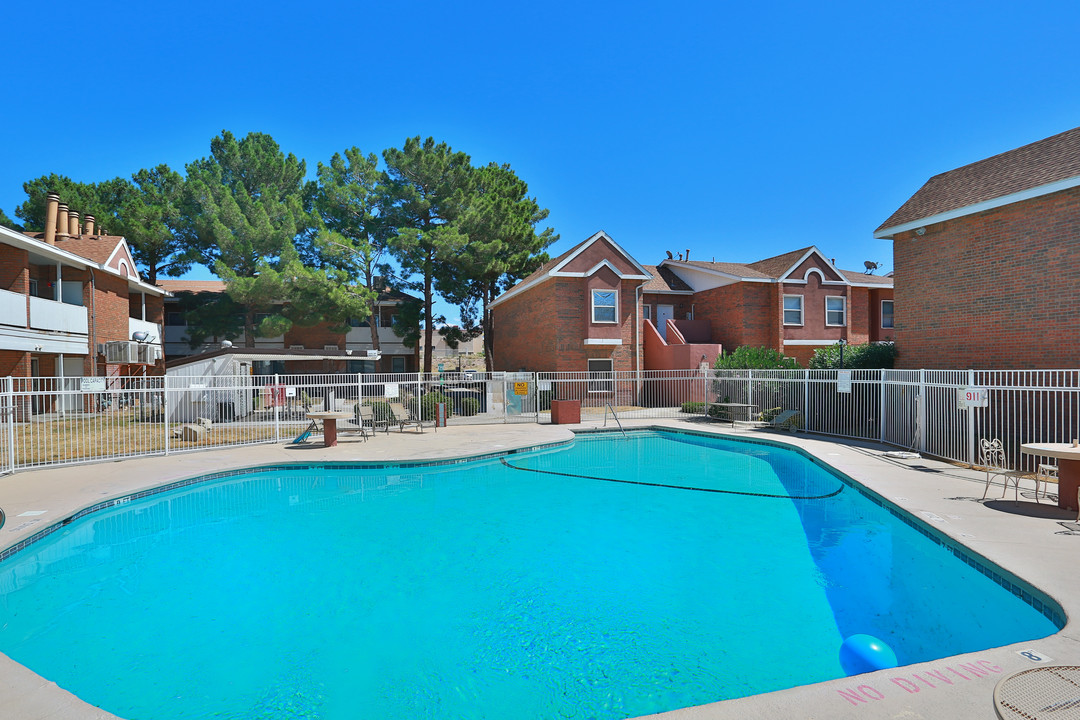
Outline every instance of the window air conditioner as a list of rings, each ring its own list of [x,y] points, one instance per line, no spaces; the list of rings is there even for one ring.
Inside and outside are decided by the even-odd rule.
[[[138,362],[144,364],[153,364],[157,361],[159,356],[158,353],[159,349],[157,345],[149,344],[138,344],[137,348],[138,356]]]
[[[105,343],[105,350],[106,362],[109,364],[130,364],[139,362],[139,345],[137,342],[125,341],[114,341]]]

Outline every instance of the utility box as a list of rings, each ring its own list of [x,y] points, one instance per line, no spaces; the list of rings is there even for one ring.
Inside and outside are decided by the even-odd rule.
[[[552,424],[579,424],[581,421],[581,408],[580,401],[576,400],[551,400],[551,420]]]

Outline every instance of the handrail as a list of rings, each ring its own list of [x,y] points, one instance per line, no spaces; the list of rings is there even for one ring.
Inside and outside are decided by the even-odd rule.
[[[623,434],[624,438],[629,439],[624,428],[621,423],[611,403],[606,403],[605,408],[604,425],[606,428],[607,418],[607,412],[610,408],[612,416],[616,421],[619,427]]]

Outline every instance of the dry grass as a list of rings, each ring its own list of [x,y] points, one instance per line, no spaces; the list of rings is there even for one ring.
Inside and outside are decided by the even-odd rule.
[[[166,431],[164,422],[142,421],[135,411],[119,411],[105,414],[67,419],[52,419],[16,424],[14,430],[14,445],[17,464],[21,466],[138,455],[164,453],[166,446]],[[169,450],[185,450],[269,441],[274,439],[274,425],[234,423],[213,425],[203,441],[184,441],[177,437],[169,437],[168,444]],[[293,430],[282,426],[281,434],[284,439]],[[169,427],[175,430],[180,425],[173,423]],[[0,443],[6,445],[7,438],[0,438]]]

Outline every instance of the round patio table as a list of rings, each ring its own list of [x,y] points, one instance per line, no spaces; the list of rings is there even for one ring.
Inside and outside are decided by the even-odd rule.
[[[1059,472],[1058,504],[1060,508],[1072,510],[1080,510],[1078,506],[1078,489],[1080,489],[1080,447],[1076,446],[1071,443],[1027,443],[1020,446],[1021,453],[1043,457],[1051,457],[1058,460]]]
[[[336,424],[338,420],[345,420],[353,417],[353,413],[338,411],[319,411],[307,413],[307,418],[313,420],[321,420],[323,424],[323,438],[325,447],[335,447],[337,444],[337,429]]]

